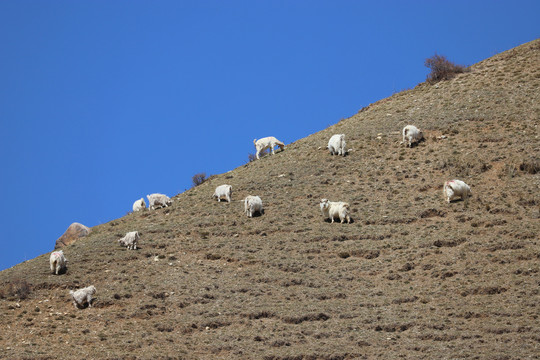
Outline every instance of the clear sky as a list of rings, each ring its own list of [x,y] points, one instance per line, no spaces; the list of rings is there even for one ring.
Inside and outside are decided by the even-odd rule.
[[[540,36],[540,0],[529,1],[346,1],[315,0],[117,1],[51,1],[0,0],[0,188],[3,194],[0,209],[0,270],[51,251],[57,239],[73,221],[92,227],[120,217],[130,211],[134,200],[155,192],[175,195],[191,187],[191,176],[202,171],[211,174],[222,173],[245,164],[253,151],[253,139],[274,135],[286,144],[309,135],[356,113],[362,107],[424,81],[427,73],[423,60],[437,52],[460,64],[469,65]]]

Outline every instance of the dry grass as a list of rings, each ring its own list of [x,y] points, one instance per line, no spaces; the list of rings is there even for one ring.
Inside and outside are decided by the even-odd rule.
[[[0,299],[0,313],[6,325],[0,335],[0,353],[7,358],[47,358],[55,355],[57,348],[69,346],[71,356],[90,358],[218,358],[259,359],[456,358],[517,359],[538,356],[539,337],[538,276],[540,270],[538,174],[537,170],[539,101],[537,69],[538,40],[471,66],[471,72],[440,83],[438,88],[425,84],[370,105],[358,114],[316,134],[293,143],[282,152],[248,163],[229,173],[216,176],[175,198],[172,206],[151,212],[135,213],[94,228],[92,234],[64,249],[71,265],[66,275],[50,275],[47,254],[0,273],[0,285],[24,277],[33,291],[17,308],[12,299]],[[324,223],[318,205],[321,198],[350,202],[354,222],[348,225]],[[443,200],[442,182],[458,177],[470,184],[474,194],[468,203],[457,201],[447,205]],[[92,309],[76,310],[70,302],[68,290],[93,284],[97,288],[97,301]],[[426,140],[411,150],[400,146],[400,129],[410,121],[425,130]],[[346,157],[333,157],[323,148],[333,133],[345,133],[352,152]],[[261,196],[265,206],[265,215],[248,219],[239,200],[250,194]],[[129,251],[119,246],[115,239],[134,229],[141,233],[140,250]],[[209,201],[209,195],[223,182],[233,186],[233,203]]]

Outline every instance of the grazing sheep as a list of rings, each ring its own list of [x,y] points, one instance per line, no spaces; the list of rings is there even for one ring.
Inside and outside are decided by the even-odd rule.
[[[466,200],[472,194],[469,186],[464,182],[460,180],[452,180],[444,182],[443,192],[446,200],[449,204],[454,198],[460,198]]]
[[[51,253],[50,258],[50,268],[53,273],[57,275],[61,272],[65,271],[66,270],[67,260],[64,255],[62,250],[58,250],[60,251],[55,251]]]
[[[80,309],[85,307],[86,303],[89,307],[91,307],[92,299],[93,301],[92,295],[96,293],[96,289],[92,284],[91,286],[77,290],[76,291],[70,290],[69,293],[71,296],[75,307]]]
[[[345,135],[343,134],[334,134],[330,139],[327,147],[329,150],[331,155],[340,155],[345,156],[347,151],[346,148]]]
[[[172,203],[172,200],[167,196],[162,194],[156,193],[147,196],[149,203],[149,209],[154,210],[156,207],[158,205],[162,207],[166,207]]]
[[[273,155],[275,154],[274,149],[275,146],[278,146],[282,151],[284,148],[284,143],[283,143],[274,137],[266,137],[258,140],[254,139],[253,141],[256,149],[256,155],[257,159],[259,159],[259,155],[260,153],[268,148],[270,148]]]
[[[244,206],[246,215],[251,218],[255,212],[260,212],[258,213],[262,215],[264,213],[262,201],[260,197],[258,196],[250,196],[252,195],[248,196],[244,199]]]
[[[403,128],[403,138],[402,143],[406,143],[407,142],[408,147],[412,147],[413,144],[416,143],[420,142],[424,137],[423,136],[423,132],[413,125],[408,125]]]
[[[221,197],[225,197],[228,203],[232,202],[231,201],[232,187],[233,186],[224,184],[225,185],[221,185],[216,188],[214,193],[211,198],[217,198],[218,203],[219,202],[221,201]]]
[[[351,219],[350,220],[349,211],[350,205],[345,202],[332,202],[327,199],[322,199],[320,203],[320,208],[323,215],[325,219],[331,218],[331,223],[334,223],[334,218],[339,217],[342,224],[346,219],[349,224]]]
[[[129,232],[122,238],[117,240],[122,246],[126,246],[128,250],[133,250],[137,249],[137,243],[140,238],[140,237],[137,231],[131,231],[133,232]]]
[[[133,212],[141,211],[142,210],[146,209],[146,204],[143,198],[142,198],[138,200],[136,200],[133,204]]]

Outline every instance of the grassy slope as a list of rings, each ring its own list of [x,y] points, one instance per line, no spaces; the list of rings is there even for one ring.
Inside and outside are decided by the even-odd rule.
[[[540,176],[519,169],[539,159],[540,79],[540,40],[536,40],[473,65],[471,72],[434,86],[423,84],[380,101],[333,126],[289,145],[286,150],[221,175],[176,197],[172,208],[130,215],[94,228],[91,235],[64,249],[70,266],[66,275],[54,276],[48,272],[48,253],[0,273],[0,291],[15,279],[26,279],[33,287],[28,299],[19,302],[8,296],[0,301],[3,329],[0,335],[0,356],[15,358],[52,356],[59,346],[72,348],[72,355],[96,358],[134,357],[151,358],[363,358],[521,358],[538,355],[540,345],[539,270],[540,248],[539,196]],[[320,198],[350,202],[354,224],[331,224],[323,221],[318,208]],[[467,205],[463,202],[443,203],[442,182],[457,177],[470,184],[474,195]],[[95,309],[76,310],[69,301],[68,289],[92,284],[99,290]],[[425,130],[427,140],[411,150],[400,145],[400,129],[410,122]],[[330,135],[345,132],[351,153],[346,157],[331,157],[324,148]],[[249,194],[262,196],[266,212],[262,217],[246,218],[239,200]],[[128,251],[119,247],[116,240],[132,229],[141,232],[141,250]],[[209,198],[216,186],[225,183],[233,185],[233,203],[216,203]],[[443,133],[449,138],[437,140]]]

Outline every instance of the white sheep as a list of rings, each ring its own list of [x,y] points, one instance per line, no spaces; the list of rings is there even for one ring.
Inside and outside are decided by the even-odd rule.
[[[246,215],[251,218],[255,212],[260,212],[258,213],[262,215],[264,213],[263,204],[261,198],[258,196],[250,196],[252,195],[248,196],[244,199],[244,207]]]
[[[451,180],[444,183],[443,191],[445,199],[449,204],[454,198],[460,198],[466,200],[472,194],[469,186],[464,182],[460,180]]]
[[[144,200],[144,198],[140,198],[142,199],[136,200],[133,204],[133,212],[141,211],[142,210],[146,209],[146,204]]]
[[[424,137],[423,136],[423,132],[413,125],[408,125],[403,128],[403,137],[402,144],[407,142],[408,147],[412,147],[413,144],[416,143],[420,142]]]
[[[232,187],[233,186],[224,184],[217,187],[216,188],[214,193],[211,198],[217,198],[217,201],[220,202],[222,197],[226,197],[227,202],[231,202]]]
[[[334,223],[334,218],[338,217],[342,224],[346,219],[348,224],[350,222],[350,217],[349,213],[350,205],[345,202],[332,202],[327,199],[322,199],[320,203],[320,208],[323,215],[325,219],[331,218],[331,223]]]
[[[128,250],[136,250],[137,248],[137,243],[140,238],[140,237],[137,231],[131,231],[133,232],[129,232],[122,238],[117,241],[123,246],[127,247]]]
[[[61,272],[66,270],[67,261],[62,250],[58,250],[60,251],[55,251],[51,253],[50,258],[50,268],[53,273],[57,275]]]
[[[76,291],[70,290],[69,293],[72,297],[73,303],[76,308],[84,308],[85,305],[88,304],[88,307],[91,307],[92,299],[93,301],[92,295],[96,293],[96,289],[92,284],[91,286],[77,290]]]
[[[149,203],[149,209],[154,210],[157,206],[166,207],[172,203],[172,200],[167,196],[163,194],[155,193],[154,194],[148,195],[147,196]]]
[[[330,139],[327,147],[329,150],[331,155],[340,155],[345,156],[347,151],[346,148],[345,135],[343,134],[334,134]]]
[[[266,137],[258,140],[254,139],[253,141],[256,149],[256,155],[257,159],[259,159],[259,155],[260,153],[268,148],[270,148],[273,155],[275,154],[274,149],[275,146],[278,146],[282,151],[284,148],[285,144],[274,137]]]

